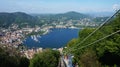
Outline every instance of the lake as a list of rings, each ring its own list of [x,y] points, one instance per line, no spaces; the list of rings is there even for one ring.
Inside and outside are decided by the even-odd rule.
[[[50,29],[50,32],[48,34],[39,36],[36,35],[36,36],[27,37],[25,41],[22,42],[26,45],[26,46],[30,48],[35,47],[50,48],[57,48],[64,47],[71,39],[79,37],[78,36],[79,29],[71,29],[65,28],[67,29],[60,28],[62,29],[56,28],[52,29]],[[35,39],[39,40],[37,41],[33,40]]]

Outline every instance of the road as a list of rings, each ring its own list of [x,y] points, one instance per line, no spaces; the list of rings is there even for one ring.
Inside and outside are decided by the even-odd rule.
[[[58,67],[67,67],[65,62],[64,61],[63,55],[62,57],[61,55]]]
[[[67,57],[63,57],[63,61],[64,61],[67,67],[73,67],[72,64],[72,56],[70,55],[65,56]]]

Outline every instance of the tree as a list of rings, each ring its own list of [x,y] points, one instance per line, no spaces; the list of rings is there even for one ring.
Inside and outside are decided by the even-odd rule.
[[[26,58],[19,55],[19,52],[13,48],[12,51],[10,47],[6,47],[6,48],[0,46],[0,67],[29,67],[29,59]]]
[[[60,54],[58,51],[50,50],[51,49],[47,49],[41,53],[36,54],[33,58],[32,60],[31,58],[30,67],[57,67],[58,65]]]
[[[28,58],[24,57],[21,57],[20,60],[20,65],[19,63],[20,67],[29,67],[30,62]]]

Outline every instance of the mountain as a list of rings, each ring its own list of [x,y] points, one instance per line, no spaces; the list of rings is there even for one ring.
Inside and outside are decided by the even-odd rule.
[[[79,20],[84,18],[88,18],[90,16],[87,15],[72,11],[70,12],[69,12],[61,14],[47,14],[33,15],[33,16],[22,12],[8,13],[0,13],[0,27],[8,27],[12,24],[16,24],[20,26],[20,27],[24,27],[27,26],[27,25],[32,27],[36,25],[41,25],[45,23],[56,22],[64,21],[64,22],[72,19],[73,20]],[[41,22],[44,21],[44,23]]]
[[[21,12],[7,13],[0,13],[0,27],[2,27],[7,28],[13,24],[17,24],[19,28],[28,26],[33,27],[37,25],[39,26],[43,25],[47,23],[48,24],[50,24],[54,22],[56,23],[63,22],[67,22],[71,20],[81,20],[85,18],[90,18],[90,16],[85,14],[80,13],[72,11],[68,12],[59,14],[34,14],[36,15],[30,14],[32,15]]]
[[[20,12],[17,12],[13,13],[0,13],[0,27],[5,27],[5,28],[10,26],[12,24],[18,24],[19,26],[23,26],[23,27],[27,25],[34,26],[37,22],[37,18],[34,17],[25,13]]]
[[[62,22],[66,22],[72,20],[80,20],[84,18],[90,18],[90,16],[85,14],[80,13],[72,11],[69,12],[57,14],[44,14],[34,15],[32,16],[36,16],[40,19],[38,20],[44,20],[44,22],[49,23],[56,22],[57,23]]]
[[[89,16],[84,14],[72,11],[62,14],[58,14],[55,16],[63,17],[67,17],[67,19],[79,20],[84,18],[88,18]]]

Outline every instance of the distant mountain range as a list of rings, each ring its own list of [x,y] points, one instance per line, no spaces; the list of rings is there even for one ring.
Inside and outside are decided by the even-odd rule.
[[[115,13],[113,12],[92,12],[87,14],[91,15],[89,16],[96,17],[102,17],[111,16]]]
[[[8,28],[8,27],[12,25],[10,24],[16,24],[20,27],[24,27],[28,26],[33,27],[36,25],[40,26],[46,23],[48,23],[48,24],[52,22],[57,22],[55,23],[63,21],[61,22],[63,22],[71,20],[80,20],[84,18],[92,18],[88,15],[72,11],[70,12],[58,14],[35,14],[33,15],[32,13],[32,15],[21,12],[9,13],[0,13],[0,27]]]
[[[68,19],[79,20],[85,18],[89,18],[89,15],[84,14],[72,11],[70,12],[65,13],[61,14],[54,15],[60,17],[58,18],[66,17]]]

